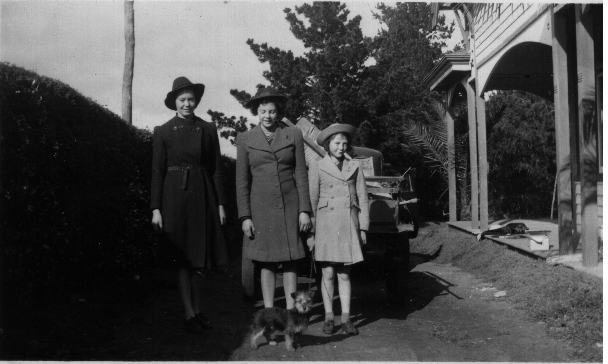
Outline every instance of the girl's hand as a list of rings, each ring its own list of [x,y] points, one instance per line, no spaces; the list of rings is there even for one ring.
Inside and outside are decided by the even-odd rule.
[[[315,234],[311,232],[310,231],[307,235],[307,245],[310,251],[312,251],[314,247],[315,243]]]
[[[226,221],[226,214],[223,205],[219,205],[219,214],[220,222],[222,226],[225,225]]]
[[[302,211],[299,215],[299,224],[300,232],[306,232],[310,231],[312,227],[312,223],[308,213]]]
[[[152,219],[151,223],[152,227],[153,230],[158,233],[162,232],[163,226],[162,215],[159,209],[154,209],[152,212]]]
[[[255,230],[254,225],[251,219],[247,219],[242,222],[242,230],[245,235],[250,239],[253,239],[255,235]]]
[[[366,235],[366,231],[360,230],[361,241],[361,245],[366,245],[367,241]]]

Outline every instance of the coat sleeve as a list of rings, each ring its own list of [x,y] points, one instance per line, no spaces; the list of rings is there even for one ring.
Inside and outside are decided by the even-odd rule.
[[[250,196],[251,184],[251,179],[249,159],[245,141],[245,134],[238,134],[236,138],[237,155],[236,162],[236,190],[238,215],[239,219],[251,216]]]
[[[153,152],[152,165],[151,188],[150,210],[162,209],[162,202],[163,186],[167,168],[167,152],[164,138],[161,127],[158,126],[154,128],[153,137]]]
[[[215,160],[214,162],[215,166],[214,170],[213,179],[217,195],[219,205],[226,205],[227,203],[225,188],[225,183],[223,179],[222,167],[221,158],[221,152],[219,144],[219,139],[216,124],[212,122],[210,124],[209,122],[211,135],[213,143],[213,148]]]
[[[295,139],[294,137],[295,145],[295,175],[296,187],[298,192],[299,202],[299,212],[306,212],[311,213],[312,211],[310,202],[308,180],[308,176],[306,166],[305,152],[304,149],[303,136],[301,130],[294,128]]]
[[[311,231],[315,233],[316,221],[316,213],[320,194],[320,190],[319,188],[320,184],[318,167],[318,163],[315,161],[311,163],[310,162],[308,174],[309,191],[311,206],[311,219],[313,223],[313,227]]]
[[[359,226],[360,230],[369,231],[369,206],[368,195],[365,180],[361,167],[357,173],[356,185],[357,195],[358,201],[360,209],[359,218]]]

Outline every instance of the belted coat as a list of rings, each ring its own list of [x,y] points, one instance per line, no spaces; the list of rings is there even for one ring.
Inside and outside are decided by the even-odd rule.
[[[348,159],[344,159],[341,171],[328,154],[322,159],[309,165],[309,187],[313,214],[315,259],[319,261],[339,262],[352,264],[363,260],[359,230],[367,231],[369,227],[369,215],[367,191],[362,170],[357,162]]]
[[[255,228],[255,235],[253,240],[244,235],[243,244],[244,257],[254,260],[266,262],[279,262],[299,259],[305,256],[303,242],[299,232],[299,213],[311,211],[302,132],[296,128],[279,125],[270,144],[267,140],[259,124],[250,130],[237,136],[236,143],[237,147],[236,180],[238,214],[240,220],[251,218]]]
[[[163,219],[163,229],[165,237],[180,248],[184,257],[192,267],[209,268],[227,262],[227,250],[219,216],[218,205],[226,205],[226,198],[221,168],[219,141],[215,124],[196,117],[187,120],[176,116],[162,125],[154,128],[153,141],[153,153],[150,209],[160,209]]]

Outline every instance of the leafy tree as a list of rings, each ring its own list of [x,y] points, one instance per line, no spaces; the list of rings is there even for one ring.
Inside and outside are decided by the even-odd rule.
[[[366,104],[370,122],[376,133],[368,138],[371,146],[387,152],[388,159],[394,164],[403,164],[405,160],[420,159],[419,155],[415,156],[410,153],[412,145],[406,131],[411,129],[412,125],[428,125],[428,115],[434,112],[431,103],[430,91],[423,81],[424,77],[431,69],[442,54],[442,48],[455,27],[445,25],[445,18],[440,18],[437,27],[431,31],[427,26],[431,8],[426,3],[397,3],[393,8],[382,3],[377,6],[379,12],[373,16],[385,26],[378,34],[371,45],[370,55],[376,60],[376,64],[370,67],[370,74],[361,92],[369,96]]]
[[[260,62],[269,63],[270,69],[263,74],[271,86],[289,97],[286,109],[286,116],[295,122],[301,117],[305,117],[321,128],[334,122],[349,123],[357,126],[366,118],[366,109],[361,88],[368,74],[365,64],[369,57],[368,46],[372,40],[363,36],[360,27],[361,16],[348,19],[350,13],[345,4],[334,2],[319,2],[295,7],[295,11],[287,7],[284,11],[293,35],[302,42],[307,50],[304,55],[297,57],[290,51],[286,51],[270,46],[266,43],[259,44],[248,38],[247,43]],[[209,113],[221,127],[228,129],[222,136],[231,137],[239,131],[246,130],[247,118],[237,120],[234,116],[230,118],[210,110]],[[250,97],[246,91],[231,90],[231,94],[243,105]]]
[[[488,161],[490,168],[488,176],[490,214],[496,217],[546,217],[550,215],[556,171],[555,158],[555,137],[553,104],[537,96],[519,91],[499,91],[488,100],[487,105],[488,120],[494,120],[487,123],[488,147]],[[500,118],[490,118],[494,113],[500,113]]]

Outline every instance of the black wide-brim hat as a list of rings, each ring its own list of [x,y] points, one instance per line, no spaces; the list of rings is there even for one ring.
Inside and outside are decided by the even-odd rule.
[[[287,97],[279,93],[274,88],[270,87],[259,88],[254,97],[253,97],[243,105],[247,108],[251,108],[252,106],[256,105],[259,100],[266,98],[278,98],[284,101],[288,99]]]
[[[356,128],[354,126],[347,124],[334,123],[323,130],[318,134],[316,141],[318,145],[322,146],[328,138],[335,134],[339,133],[343,133],[349,135],[350,139],[354,138],[356,132]]]
[[[165,100],[165,104],[168,108],[172,110],[176,110],[176,106],[175,101],[178,93],[182,90],[188,88],[194,90],[197,105],[199,104],[205,90],[205,85],[200,83],[194,84],[187,79],[187,78],[182,76],[175,79],[173,83],[172,91],[168,92]]]

